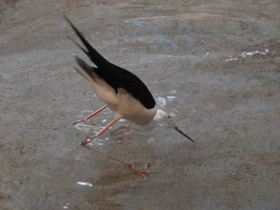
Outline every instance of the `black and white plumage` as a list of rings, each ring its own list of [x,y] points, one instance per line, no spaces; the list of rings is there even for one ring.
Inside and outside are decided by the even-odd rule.
[[[108,154],[99,151],[85,145],[96,137],[101,135],[115,123],[123,118],[140,125],[148,124],[150,122],[155,118],[162,118],[159,116],[168,116],[164,111],[157,109],[155,100],[146,86],[137,76],[130,72],[109,62],[93,48],[72,23],[65,15],[66,22],[67,21],[78,36],[86,48],[81,47],[78,43],[72,40],[89,58],[97,67],[90,66],[82,59],[76,56],[76,60],[80,68],[81,69],[76,69],[89,83],[98,97],[104,101],[106,105],[105,105],[90,115],[82,119],[72,122],[75,124],[87,120],[108,107],[115,113],[115,119],[95,135],[91,137],[87,137],[84,141],[81,142],[81,145],[86,148],[99,153],[128,166],[130,169],[139,174],[145,179],[144,173],[151,173],[148,169],[149,165],[147,163],[143,169],[135,169],[133,165],[124,161],[118,159]],[[190,140],[194,142],[194,140],[184,133],[171,121],[174,125],[174,129]]]
[[[99,98],[101,98],[107,105],[115,114],[117,118],[123,118],[133,122],[137,124],[143,125],[149,123],[154,117],[157,111],[156,106],[155,100],[146,86],[139,78],[130,72],[126,70],[114,65],[110,63],[104,59],[103,64],[97,64],[97,68],[89,66],[82,60],[78,57],[76,57],[77,62],[82,69],[83,70],[78,72],[84,77],[85,77]]]
[[[89,65],[80,58],[76,56],[76,60],[81,69],[76,69],[89,83],[98,97],[103,100],[106,104],[115,114],[115,118],[110,125],[110,126],[122,118],[140,125],[147,124],[152,121],[157,112],[156,103],[152,95],[146,86],[137,76],[130,72],[109,62],[92,47],[67,17],[65,17],[66,20],[79,37],[86,49],[82,47],[74,41],[79,48],[84,52],[85,52],[90,59],[97,67],[94,67]],[[94,139],[91,137],[81,144],[85,144]],[[106,131],[104,130],[100,135]]]

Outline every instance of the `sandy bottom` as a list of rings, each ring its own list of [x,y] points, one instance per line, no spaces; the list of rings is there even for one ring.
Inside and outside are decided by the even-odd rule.
[[[280,209],[280,68],[280,45],[279,41],[280,27],[280,3],[275,0],[249,1],[240,0],[232,1],[189,1],[177,0],[172,3],[166,0],[115,1],[87,0],[83,1],[31,0],[1,0],[0,5],[0,123],[0,210],[39,209],[49,210],[66,209],[197,209],[201,210],[248,209]],[[145,181],[127,167],[80,146],[80,141],[96,133],[113,119],[113,113],[107,109],[89,121],[97,126],[81,125],[73,126],[71,122],[99,108],[103,105],[83,79],[73,69],[76,65],[73,55],[85,56],[67,37],[77,38],[63,18],[64,13],[72,20],[96,48],[111,62],[135,73],[147,84],[161,108],[167,112],[181,129],[197,141],[193,144],[177,132],[166,121],[154,122],[142,128],[123,120],[92,143],[91,147],[110,154],[134,164],[139,169],[149,162],[151,170],[159,172],[148,175]],[[115,131],[120,125],[128,127]],[[123,142],[123,133],[128,137]]]

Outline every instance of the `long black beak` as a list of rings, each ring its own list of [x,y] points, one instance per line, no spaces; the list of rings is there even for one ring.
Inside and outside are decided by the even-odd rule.
[[[195,141],[190,137],[182,131],[176,126],[174,126],[174,129],[187,138],[191,141],[195,143]]]

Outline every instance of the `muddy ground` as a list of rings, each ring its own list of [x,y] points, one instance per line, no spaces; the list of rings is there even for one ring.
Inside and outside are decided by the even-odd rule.
[[[192,1],[143,0],[135,1],[122,0],[116,1],[90,0],[81,1],[67,0],[63,1],[49,0],[1,0],[0,5],[0,131],[0,210],[41,209],[47,210],[68,209],[208,209],[280,209],[280,40],[280,4],[278,0]],[[150,162],[151,170],[160,172],[148,175],[146,181],[123,165],[83,148],[78,144],[87,136],[92,135],[113,119],[113,113],[106,110],[89,121],[99,126],[73,126],[71,122],[103,105],[83,79],[72,68],[76,66],[73,55],[85,56],[67,37],[77,38],[63,18],[65,14],[75,23],[90,41],[108,60],[133,72],[147,84],[161,108],[170,114],[179,127],[196,140],[195,145],[180,135],[165,121],[152,123],[142,128],[126,121],[120,122],[102,136],[94,141],[91,147],[110,154],[141,167]],[[121,125],[130,126],[124,132],[128,138],[121,142],[121,134],[113,130]]]

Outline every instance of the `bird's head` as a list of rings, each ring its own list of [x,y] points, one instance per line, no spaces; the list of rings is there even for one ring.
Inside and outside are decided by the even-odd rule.
[[[155,115],[154,119],[155,121],[159,121],[167,119],[167,122],[173,125],[174,129],[182,135],[188,139],[193,142],[195,142],[194,140],[178,128],[173,120],[172,120],[170,115],[169,115],[164,111],[160,109],[157,109],[156,115]]]
[[[164,111],[160,109],[157,109],[156,116],[155,114],[154,120],[159,121],[163,119],[168,117],[168,114]]]

